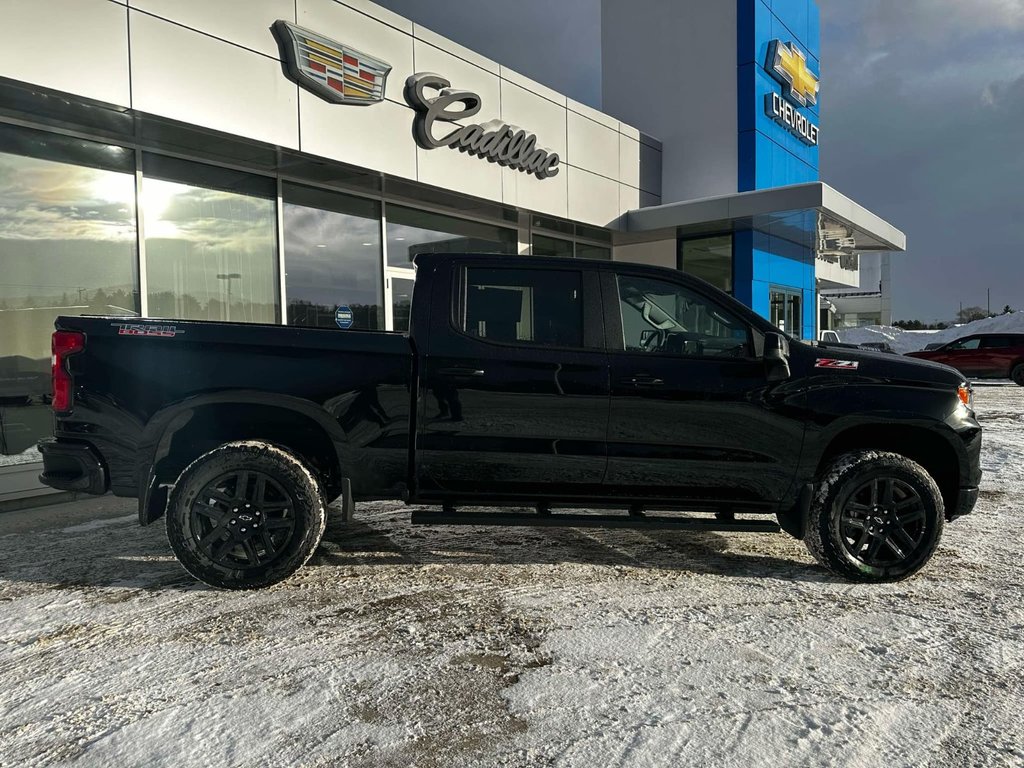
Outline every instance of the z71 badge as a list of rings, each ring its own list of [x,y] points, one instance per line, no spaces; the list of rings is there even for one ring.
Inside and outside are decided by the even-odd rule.
[[[133,336],[158,337],[172,337],[183,334],[185,331],[180,331],[173,325],[157,325],[127,324],[111,323],[112,327],[118,328],[118,335]]]
[[[832,359],[820,359],[816,359],[815,368],[819,368],[843,370],[857,370],[859,367],[859,361],[842,360]]]

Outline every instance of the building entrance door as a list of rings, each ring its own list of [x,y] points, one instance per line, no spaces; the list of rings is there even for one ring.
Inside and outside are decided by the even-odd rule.
[[[802,317],[801,294],[797,292],[772,286],[770,296],[770,320],[773,325],[797,339],[802,338]]]

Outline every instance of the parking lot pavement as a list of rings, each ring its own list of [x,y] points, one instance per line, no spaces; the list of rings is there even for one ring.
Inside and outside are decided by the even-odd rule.
[[[110,497],[0,515],[0,765],[350,765],[354,766],[545,765],[1021,765],[1024,759],[1024,579],[1020,565],[1024,531],[1024,388],[986,387],[977,390],[979,416],[986,427],[983,493],[976,513],[949,526],[935,559],[917,578],[896,585],[852,585],[832,578],[814,565],[801,544],[781,535],[543,529],[413,528],[401,504],[360,504],[354,524],[332,525],[318,554],[294,579],[263,592],[220,593],[193,582],[171,557],[161,525],[139,528],[133,502]]]

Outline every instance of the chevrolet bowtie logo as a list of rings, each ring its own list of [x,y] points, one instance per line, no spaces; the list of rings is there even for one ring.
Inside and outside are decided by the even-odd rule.
[[[818,77],[811,72],[807,65],[806,57],[793,43],[787,44],[775,39],[769,46],[766,70],[784,85],[784,94],[790,99],[801,106],[816,105],[820,86]]]

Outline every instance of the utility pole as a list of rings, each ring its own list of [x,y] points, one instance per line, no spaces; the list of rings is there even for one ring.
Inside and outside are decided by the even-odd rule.
[[[959,313],[957,317],[957,323],[962,323],[963,321],[963,304],[962,299],[959,304],[960,310],[959,308]]]
[[[987,290],[987,314],[991,317],[991,290],[989,287]]]

